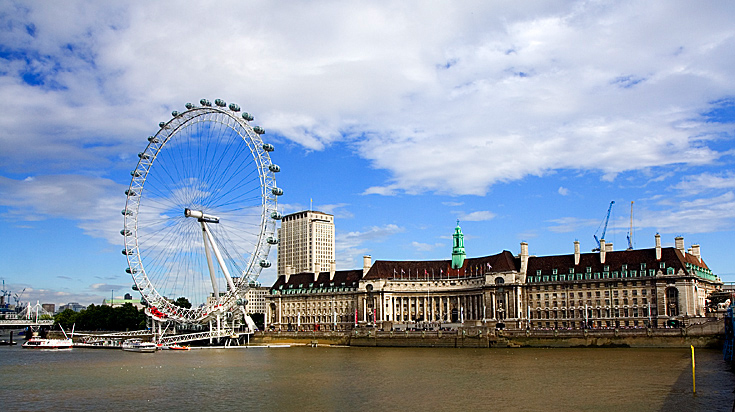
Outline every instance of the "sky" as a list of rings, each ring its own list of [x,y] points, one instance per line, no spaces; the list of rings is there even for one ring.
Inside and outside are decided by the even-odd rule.
[[[285,191],[278,204],[285,214],[311,208],[335,215],[337,269],[359,269],[366,253],[374,260],[450,260],[452,232],[459,219],[469,258],[520,250],[520,242],[528,242],[532,256],[570,254],[576,239],[587,252],[596,246],[610,202],[614,201],[605,238],[617,250],[626,249],[633,202],[633,247],[651,248],[659,232],[664,246],[673,246],[675,236],[683,236],[687,247],[699,243],[705,263],[724,281],[735,282],[735,261],[731,258],[735,224],[735,2],[644,1],[315,1],[20,2],[1,0],[0,5],[0,256],[5,289],[31,302],[100,304],[104,298],[133,293],[120,231],[130,173],[149,136],[187,102],[218,98],[241,105],[267,132],[263,138],[277,148],[270,157],[282,167],[276,182]],[[261,273],[262,285],[275,282],[275,267]]]

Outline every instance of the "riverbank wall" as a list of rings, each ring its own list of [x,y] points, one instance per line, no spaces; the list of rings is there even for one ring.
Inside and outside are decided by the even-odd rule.
[[[556,347],[560,348],[579,347],[669,347],[722,348],[724,340],[724,321],[718,321],[681,328],[591,329],[574,329],[536,330],[514,329],[499,330],[493,328],[473,327],[434,331],[382,331],[371,328],[360,328],[349,331],[258,332],[250,337],[250,343],[259,345],[280,344],[307,345],[339,345],[361,347],[440,347],[459,348]]]

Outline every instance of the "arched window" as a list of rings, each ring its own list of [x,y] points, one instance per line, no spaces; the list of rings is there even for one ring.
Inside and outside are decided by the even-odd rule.
[[[495,284],[500,285],[500,284],[504,284],[504,280],[503,277],[496,277],[495,282]]]

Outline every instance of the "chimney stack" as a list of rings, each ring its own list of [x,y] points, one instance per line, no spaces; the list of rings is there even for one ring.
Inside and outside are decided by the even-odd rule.
[[[603,265],[605,262],[606,255],[607,249],[607,247],[604,239],[600,239],[600,261]]]
[[[329,278],[330,282],[334,280],[334,276],[336,271],[336,263],[335,261],[331,261],[330,264],[330,273]]]
[[[580,242],[577,240],[575,240],[574,245],[574,262],[575,266],[578,265],[579,265],[580,259]]]
[[[371,256],[369,255],[364,255],[363,258],[363,276],[365,276],[367,274],[371,267]]]
[[[520,268],[521,275],[525,276],[526,274],[529,255],[528,248],[528,243],[526,242],[521,242],[520,246],[521,246],[520,258],[521,262],[521,270]]]
[[[606,252],[612,252],[613,250],[613,243],[606,243],[605,248],[606,246]]]
[[[696,244],[691,246],[692,253],[691,254],[697,258],[698,262],[702,263],[701,262],[700,245],[699,245]]]
[[[661,238],[659,233],[656,233],[655,238],[656,259],[657,260],[661,260],[662,254],[661,242]]]
[[[286,265],[285,268],[285,273],[284,275],[285,279],[285,283],[288,284],[290,276],[292,275],[292,266],[290,265]]]
[[[675,247],[683,253],[685,252],[684,239],[683,237],[679,236],[678,235],[675,239]]]

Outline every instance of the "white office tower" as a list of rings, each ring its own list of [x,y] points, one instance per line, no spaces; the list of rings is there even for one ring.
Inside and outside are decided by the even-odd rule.
[[[308,272],[315,273],[330,271],[331,263],[335,261],[335,235],[334,216],[326,213],[315,211],[302,211],[284,216],[278,232],[279,243],[278,248],[278,275],[285,275],[288,267],[289,274]]]

